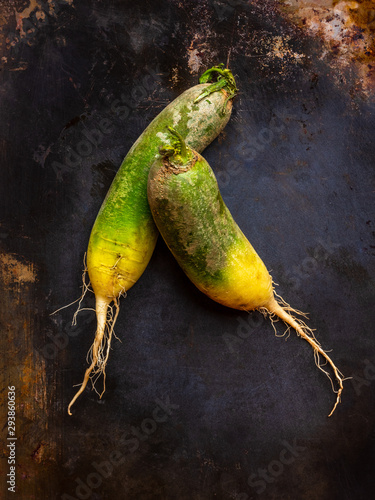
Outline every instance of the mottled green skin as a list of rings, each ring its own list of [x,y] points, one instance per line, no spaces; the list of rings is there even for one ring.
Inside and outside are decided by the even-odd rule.
[[[150,124],[131,148],[124,160],[103,203],[93,227],[89,243],[87,261],[90,280],[95,291],[109,298],[118,296],[120,292],[129,289],[142,274],[150,259],[156,243],[158,232],[151,215],[147,199],[147,182],[150,166],[159,156],[159,147],[162,142],[168,142],[167,126],[173,126],[185,139],[188,145],[200,152],[216,138],[228,121],[231,113],[232,101],[228,101],[223,114],[223,108],[227,95],[225,90],[217,91],[197,103],[193,102],[209,84],[201,84],[188,89],[163,110]]]
[[[196,286],[214,300],[232,308],[250,310],[268,303],[272,294],[272,285],[271,278],[264,264],[234,220],[229,210],[222,199],[214,173],[208,164],[200,155],[196,154],[195,159],[188,164],[177,165],[174,161],[174,157],[157,159],[151,168],[148,183],[148,199],[155,222],[164,240],[183,270]]]
[[[160,231],[168,246],[184,270],[193,281],[199,281],[207,286],[215,286],[223,283],[228,251],[232,245],[237,243],[243,236],[237,225],[233,223],[233,219],[220,194],[215,176],[207,166],[207,162],[201,157],[197,157],[189,170],[178,173],[172,171],[167,159],[157,159],[150,170],[148,186],[148,197],[154,219]]]

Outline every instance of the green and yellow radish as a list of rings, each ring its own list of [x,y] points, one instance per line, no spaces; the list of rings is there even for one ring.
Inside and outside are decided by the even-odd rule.
[[[163,144],[160,150],[162,156],[155,161],[150,170],[148,182],[148,199],[154,220],[164,240],[185,273],[200,290],[214,300],[231,308],[248,311],[257,309],[273,318],[278,317],[291,327],[313,347],[317,365],[329,376],[320,363],[320,358],[330,365],[338,382],[337,399],[330,416],[339,402],[343,388],[343,376],[315,338],[310,328],[302,320],[295,318],[294,313],[302,314],[289,306],[274,291],[272,279],[265,265],[236,223],[221,196],[214,173],[204,158],[185,144],[181,136],[171,128],[170,133],[175,137],[174,144],[168,143]]]
[[[158,147],[162,139],[168,141],[168,136],[162,131],[170,122],[182,134],[190,146],[201,151],[217,137],[230,118],[232,107],[232,99],[237,91],[232,73],[221,64],[206,71],[200,79],[201,83],[185,91],[163,110],[149,125],[130,149],[113,181],[96,219],[90,236],[87,253],[87,269],[96,300],[97,328],[95,338],[89,353],[91,362],[85,373],[83,381],[68,407],[69,415],[73,404],[85,388],[90,378],[104,374],[104,386],[102,395],[105,389],[105,368],[107,363],[114,326],[119,310],[119,298],[127,292],[138,280],[147,266],[155,246],[158,233],[150,212],[147,200],[147,180],[150,166],[158,156]],[[216,82],[208,83],[216,77]]]

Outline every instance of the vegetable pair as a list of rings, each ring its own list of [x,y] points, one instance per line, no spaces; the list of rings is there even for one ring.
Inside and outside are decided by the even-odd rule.
[[[97,330],[91,351],[91,363],[85,374],[83,382],[68,407],[69,415],[73,403],[85,388],[90,378],[105,373],[114,326],[119,310],[119,299],[139,278],[148,264],[156,243],[158,230],[185,273],[200,290],[214,300],[228,307],[248,311],[257,309],[272,319],[278,317],[291,327],[312,346],[317,366],[330,378],[329,372],[320,364],[322,360],[330,366],[338,383],[337,395],[331,416],[340,401],[344,377],[315,338],[311,329],[294,314],[305,316],[291,307],[274,292],[272,279],[266,267],[232,217],[221,196],[214,173],[200,153],[223,129],[230,117],[233,97],[237,91],[232,73],[221,65],[207,71],[200,79],[201,84],[186,91],[159,114],[147,128],[130,150],[113,182],[96,220],[90,238],[87,256],[87,268],[96,299]],[[217,81],[209,84],[215,74]]]

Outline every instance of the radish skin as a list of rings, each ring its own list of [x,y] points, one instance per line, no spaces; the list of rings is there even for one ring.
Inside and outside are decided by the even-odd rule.
[[[71,407],[85,389],[90,379],[104,375],[104,386],[100,398],[105,390],[105,370],[115,323],[119,312],[119,300],[137,281],[144,271],[152,255],[158,235],[147,201],[147,180],[150,167],[155,159],[159,156],[158,147],[162,138],[167,141],[167,136],[161,132],[171,121],[185,138],[188,144],[201,151],[216,138],[223,129],[230,118],[233,98],[237,91],[234,79],[230,71],[220,65],[206,71],[200,79],[201,83],[187,90],[166,107],[149,125],[130,149],[113,181],[96,219],[90,237],[87,254],[87,268],[91,285],[96,297],[96,306],[97,328],[94,341],[89,352],[91,360],[79,389],[68,406],[68,412],[71,416]],[[116,313],[111,317],[109,312],[113,302]],[[210,83],[215,77],[217,81]]]
[[[214,300],[226,306],[236,309],[249,311],[259,310],[273,321],[276,316],[295,330],[299,336],[308,342],[313,349],[317,366],[330,378],[333,388],[337,395],[335,405],[328,416],[332,415],[341,399],[344,378],[330,357],[322,348],[311,330],[302,320],[295,317],[296,314],[305,315],[289,306],[284,300],[275,293],[272,279],[266,267],[246,237],[235,222],[221,196],[215,176],[211,168],[201,155],[184,144],[182,137],[170,127],[170,132],[174,137],[174,143],[163,145],[160,150],[163,156],[155,161],[150,170],[148,182],[148,199],[155,222],[164,240],[183,270],[192,282],[204,293]],[[331,366],[339,388],[336,390],[329,373],[322,367],[321,360]]]

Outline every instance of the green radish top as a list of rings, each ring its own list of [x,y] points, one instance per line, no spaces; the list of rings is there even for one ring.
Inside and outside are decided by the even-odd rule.
[[[228,97],[224,103],[222,112],[226,113],[225,112],[226,106],[228,101],[234,97],[238,92],[235,80],[232,73],[229,69],[225,69],[223,62],[217,66],[213,67],[209,69],[200,77],[199,81],[201,84],[210,82],[214,76],[217,78],[217,81],[211,84],[194,102],[196,103],[198,102],[212,93],[224,88],[228,91]]]

